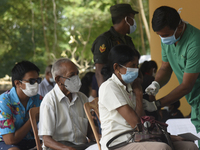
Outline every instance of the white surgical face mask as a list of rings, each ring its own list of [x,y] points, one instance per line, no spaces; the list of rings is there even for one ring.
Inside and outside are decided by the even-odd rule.
[[[125,19],[126,23],[130,26],[130,33],[129,34],[133,33],[136,29],[137,27],[135,19],[133,18],[129,17],[132,19],[133,19],[133,25],[132,26],[128,23],[127,18],[126,16]]]
[[[81,82],[79,76],[77,75],[75,75],[71,77],[67,79],[66,79],[64,84],[67,90],[71,92],[71,93],[75,93],[78,92],[81,86]]]
[[[51,83],[55,82],[53,78],[49,78],[49,80]]]
[[[35,82],[32,86],[31,84],[27,82],[25,83],[21,81],[22,83],[26,85],[26,88],[24,89],[23,90],[20,86],[20,88],[24,93],[26,95],[29,97],[35,96],[38,92],[39,86],[37,82]]]

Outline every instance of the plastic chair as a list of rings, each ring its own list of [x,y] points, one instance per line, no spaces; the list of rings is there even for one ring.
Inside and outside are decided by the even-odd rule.
[[[90,124],[95,137],[95,139],[97,143],[99,150],[101,150],[101,147],[99,142],[100,138],[96,127],[92,116],[91,111],[92,109],[96,114],[96,115],[98,118],[99,120],[99,116],[98,103],[98,97],[93,100],[93,101],[85,103],[84,105],[84,109]]]
[[[40,140],[38,134],[37,122],[36,119],[39,115],[39,111],[40,107],[34,107],[29,110],[29,115],[31,124],[35,139],[37,150],[42,150],[41,143],[40,145]]]

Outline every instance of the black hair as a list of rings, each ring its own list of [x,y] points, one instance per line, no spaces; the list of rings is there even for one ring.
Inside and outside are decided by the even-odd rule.
[[[155,68],[157,70],[158,67],[156,62],[152,60],[150,61],[144,61],[141,66],[140,68],[140,72],[141,71],[144,76],[146,72],[147,73],[153,68]]]
[[[89,96],[90,92],[90,87],[92,83],[92,79],[95,74],[94,72],[87,72],[83,77],[81,80],[82,86],[81,84],[80,92],[84,93],[88,98],[90,95]]]
[[[111,76],[114,71],[113,66],[115,63],[120,64],[125,66],[127,63],[135,59],[133,58],[135,57],[140,58],[140,54],[139,53],[136,49],[132,49],[132,48],[126,45],[120,44],[121,45],[117,45],[112,48],[109,53],[108,58],[108,63],[102,68],[101,73],[103,76],[105,81],[106,80],[110,77],[111,77]]]
[[[115,17],[112,17],[112,21],[113,25],[115,24],[119,24],[124,18],[125,20],[125,17],[130,15],[130,13],[124,13],[122,14],[121,14]]]
[[[12,84],[15,88],[16,87],[14,83],[15,80],[22,80],[26,73],[32,71],[36,71],[38,74],[39,76],[39,73],[40,69],[34,64],[28,61],[20,61],[22,62],[18,62],[17,65],[16,63],[12,70]]]
[[[158,8],[154,11],[154,12],[152,20],[152,27],[154,31],[159,31],[165,27],[166,26],[167,26],[171,29],[174,30],[178,27],[180,20],[180,16],[178,12],[173,8],[166,6],[162,6]]]

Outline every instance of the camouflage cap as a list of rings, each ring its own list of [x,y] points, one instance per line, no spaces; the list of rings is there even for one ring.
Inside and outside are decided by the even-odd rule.
[[[123,14],[129,13],[138,14],[138,12],[132,9],[133,8],[129,5],[131,4],[117,4],[110,7],[111,16],[113,17],[116,17]]]

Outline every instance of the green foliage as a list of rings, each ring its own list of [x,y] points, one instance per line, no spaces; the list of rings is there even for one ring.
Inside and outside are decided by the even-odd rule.
[[[93,66],[93,56],[91,50],[92,44],[96,37],[109,29],[112,24],[109,9],[111,5],[124,2],[129,3],[137,10],[136,0],[132,1],[124,0],[103,0],[99,1],[93,0],[55,0],[56,9],[55,12],[56,16],[54,17],[53,0],[0,0],[0,66],[1,68],[0,77],[4,77],[6,74],[10,75],[11,70],[15,63],[24,60],[28,60],[34,62],[40,69],[43,74],[45,67],[56,59],[62,57],[67,57],[76,59],[80,65],[84,66],[83,62],[87,61],[89,65]],[[138,30],[137,30],[132,36],[137,49],[141,50],[140,34]],[[143,0],[146,14],[148,14],[148,0]],[[146,47],[149,47],[146,41]],[[75,53],[72,52],[76,49]]]

